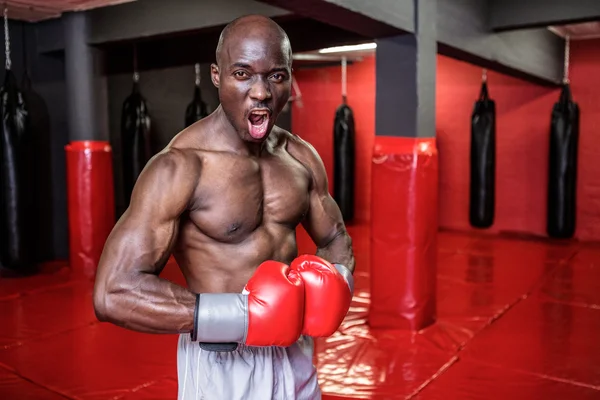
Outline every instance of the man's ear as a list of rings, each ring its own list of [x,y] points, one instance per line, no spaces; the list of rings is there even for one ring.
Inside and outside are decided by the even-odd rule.
[[[217,88],[219,88],[220,81],[219,74],[219,66],[214,63],[212,63],[211,66],[211,79],[213,83],[213,85]]]

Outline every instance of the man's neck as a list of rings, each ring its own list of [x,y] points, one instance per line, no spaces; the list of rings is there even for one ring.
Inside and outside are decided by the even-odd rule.
[[[248,156],[260,157],[264,149],[267,145],[267,140],[257,143],[243,140],[230,122],[221,106],[220,105],[217,111],[218,115],[218,121],[217,133],[221,135],[226,141],[226,145],[231,148],[231,150],[237,153],[250,155]]]

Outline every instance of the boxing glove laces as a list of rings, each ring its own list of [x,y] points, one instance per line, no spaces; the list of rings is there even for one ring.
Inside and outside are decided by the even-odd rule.
[[[191,337],[192,341],[215,343],[237,342],[252,346],[289,346],[298,340],[302,330],[305,297],[304,284],[298,273],[284,263],[273,261],[266,261],[259,266],[246,285],[242,293],[203,293],[197,295],[193,329]]]
[[[315,255],[303,255],[296,258],[291,265],[291,269],[299,273],[304,283],[305,289],[305,296],[304,319],[302,334],[314,337],[324,337],[331,336],[339,327],[349,310],[354,290],[354,281],[353,276],[349,269],[341,264],[333,264]]]

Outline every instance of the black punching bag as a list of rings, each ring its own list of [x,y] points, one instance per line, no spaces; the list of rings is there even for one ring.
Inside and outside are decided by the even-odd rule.
[[[354,217],[354,191],[355,173],[354,169],[355,165],[355,126],[353,112],[351,108],[344,102],[336,109],[334,124],[334,198],[340,208],[344,221],[351,221]]]
[[[547,211],[547,232],[550,237],[559,238],[569,238],[573,236],[576,223],[576,187],[579,129],[579,106],[573,101],[569,85],[564,83],[559,100],[553,107],[551,121],[549,155],[549,169]]]
[[[194,91],[194,95],[191,103],[187,106],[185,116],[185,127],[189,126],[208,115],[208,111],[206,103],[202,99],[200,85],[200,73],[199,64],[196,64],[195,68],[196,76]]]
[[[490,99],[486,81],[481,85],[480,97],[475,103],[471,118],[470,178],[470,201],[469,216],[471,225],[478,228],[488,228],[493,224],[495,203],[495,165],[496,131],[495,102]]]
[[[29,261],[33,263],[54,260],[54,232],[53,213],[49,211],[50,204],[48,200],[52,198],[53,190],[52,167],[52,145],[50,116],[46,102],[34,89],[27,70],[23,74],[21,86],[24,100],[27,107],[28,119],[27,151],[23,158],[26,165],[24,172],[28,188],[28,195],[24,200],[27,210],[29,236]]]
[[[17,85],[16,78],[10,69],[7,69],[0,93],[2,124],[2,139],[0,143],[1,171],[0,177],[1,201],[0,217],[2,236],[0,240],[0,264],[9,269],[22,271],[30,267],[28,260],[30,242],[28,236],[28,217],[27,201],[30,191],[27,185],[25,156],[27,152],[29,121],[28,113],[23,96]]]
[[[151,148],[151,140],[150,136],[151,122],[146,103],[140,91],[138,79],[134,79],[133,88],[132,92],[123,103],[121,124],[122,146],[123,178],[125,205],[129,204],[132,191],[136,181],[139,175],[152,155]]]

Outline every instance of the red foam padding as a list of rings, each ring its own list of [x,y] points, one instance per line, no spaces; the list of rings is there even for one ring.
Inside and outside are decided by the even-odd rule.
[[[115,223],[112,154],[109,143],[101,141],[80,141],[73,142],[66,146],[67,177],[69,218],[70,265],[75,273],[92,278],[95,274],[98,262],[106,239]]]
[[[372,167],[371,252],[371,285],[372,301],[369,322],[375,328],[401,328],[413,330],[420,329],[432,323],[435,317],[436,292],[436,277],[435,273],[436,251],[438,188],[438,155],[434,138],[406,138],[377,136],[375,142]]]

